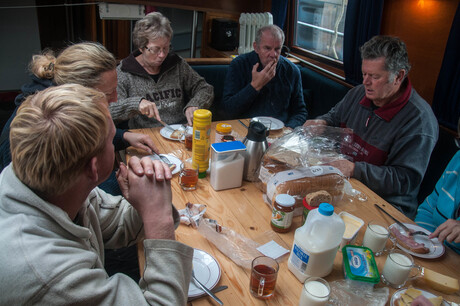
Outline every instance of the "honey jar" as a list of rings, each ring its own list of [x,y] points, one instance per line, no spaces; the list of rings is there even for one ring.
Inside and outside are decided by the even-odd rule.
[[[215,143],[226,142],[229,140],[224,141],[223,137],[227,136],[231,136],[232,131],[232,127],[230,124],[224,123],[219,123],[216,125],[215,138]]]
[[[271,220],[271,225],[272,229],[276,232],[285,233],[291,229],[294,210],[295,198],[287,194],[280,194],[275,197],[275,200],[273,206]]]

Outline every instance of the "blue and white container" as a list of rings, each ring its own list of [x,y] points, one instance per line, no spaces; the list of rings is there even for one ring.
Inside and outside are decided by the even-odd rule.
[[[369,248],[351,245],[347,245],[342,248],[344,277],[350,285],[369,288],[373,288],[375,284],[380,283],[380,277],[377,265],[373,253]]]
[[[342,219],[334,212],[334,208],[331,204],[325,203],[321,203],[318,209],[311,211],[308,215],[304,225],[295,231],[294,241],[288,262],[288,267],[293,274],[303,283],[307,278],[312,276],[319,277],[326,277],[332,270],[334,261],[345,230],[345,225]]]
[[[244,158],[243,154],[246,150],[246,146],[240,141],[234,141],[228,142],[215,143],[211,145],[211,160],[210,183],[214,190],[220,190],[239,187],[242,185],[244,162]]]

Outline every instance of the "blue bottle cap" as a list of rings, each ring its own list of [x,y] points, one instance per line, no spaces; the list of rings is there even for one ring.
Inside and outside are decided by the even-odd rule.
[[[326,216],[330,216],[332,215],[334,211],[334,207],[331,204],[327,203],[321,203],[318,209],[321,214]]]

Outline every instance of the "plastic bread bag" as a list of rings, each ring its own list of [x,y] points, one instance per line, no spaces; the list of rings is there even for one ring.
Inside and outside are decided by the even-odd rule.
[[[383,306],[387,303],[389,296],[389,287],[376,288],[365,286],[356,286],[350,285],[347,280],[338,280],[329,283],[331,289],[331,293],[327,305],[342,306],[354,305],[367,306]]]
[[[330,204],[335,205],[342,199],[345,185],[346,179],[338,169],[331,166],[314,166],[310,167],[301,167],[290,170],[281,171],[269,177],[266,183],[265,201],[271,206],[275,198],[279,194],[288,194],[294,197],[295,201],[294,210],[294,216],[301,215],[303,210],[303,198],[308,194],[319,191],[326,191],[331,195],[332,199]]]
[[[344,148],[352,147],[352,131],[348,129],[325,126],[318,126],[298,127],[293,132],[282,137],[275,141],[264,154],[259,170],[259,181],[255,184],[264,193],[266,202],[271,205],[276,194],[287,193],[296,199],[294,215],[300,215],[302,211],[302,199],[308,193],[325,190],[331,194],[333,206],[342,199],[346,179],[339,170],[327,164],[333,161],[348,158],[340,152]]]
[[[317,126],[298,127],[292,132],[277,139],[264,154],[261,166],[265,167],[267,171],[274,173],[284,170],[293,169],[299,167],[306,167],[326,164],[339,159],[348,159],[348,157],[341,152],[348,152],[353,146],[352,130],[347,128],[340,128],[321,125]]]
[[[273,231],[267,231],[255,239],[256,241],[239,234],[230,228],[219,225],[216,220],[202,218],[199,222],[198,229],[199,233],[218,248],[225,255],[238,265],[246,269],[250,269],[251,267],[252,260],[256,257],[263,255],[257,248],[272,240],[288,250],[290,247],[285,244]],[[287,258],[287,256],[282,256],[276,260],[279,262]]]

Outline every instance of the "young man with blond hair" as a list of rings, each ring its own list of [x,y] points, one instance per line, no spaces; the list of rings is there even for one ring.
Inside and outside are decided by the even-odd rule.
[[[109,112],[106,96],[100,91],[73,84],[52,87],[27,98],[22,104],[12,122],[10,135],[11,143],[12,163],[0,174],[0,228],[2,228],[0,258],[0,289],[3,293],[0,297],[0,304],[85,305],[141,305],[164,304],[185,305],[187,298],[192,267],[193,249],[175,240],[174,228],[178,223],[178,214],[173,206],[170,182],[171,172],[165,164],[145,158],[141,160],[134,157],[129,162],[129,168],[122,164],[117,175],[124,197],[110,195],[96,187],[111,174],[114,161],[113,138],[115,134],[115,128]],[[126,275],[119,274],[109,277],[104,269],[104,248],[116,248],[133,244],[144,238],[146,264],[143,277],[138,285]]]

